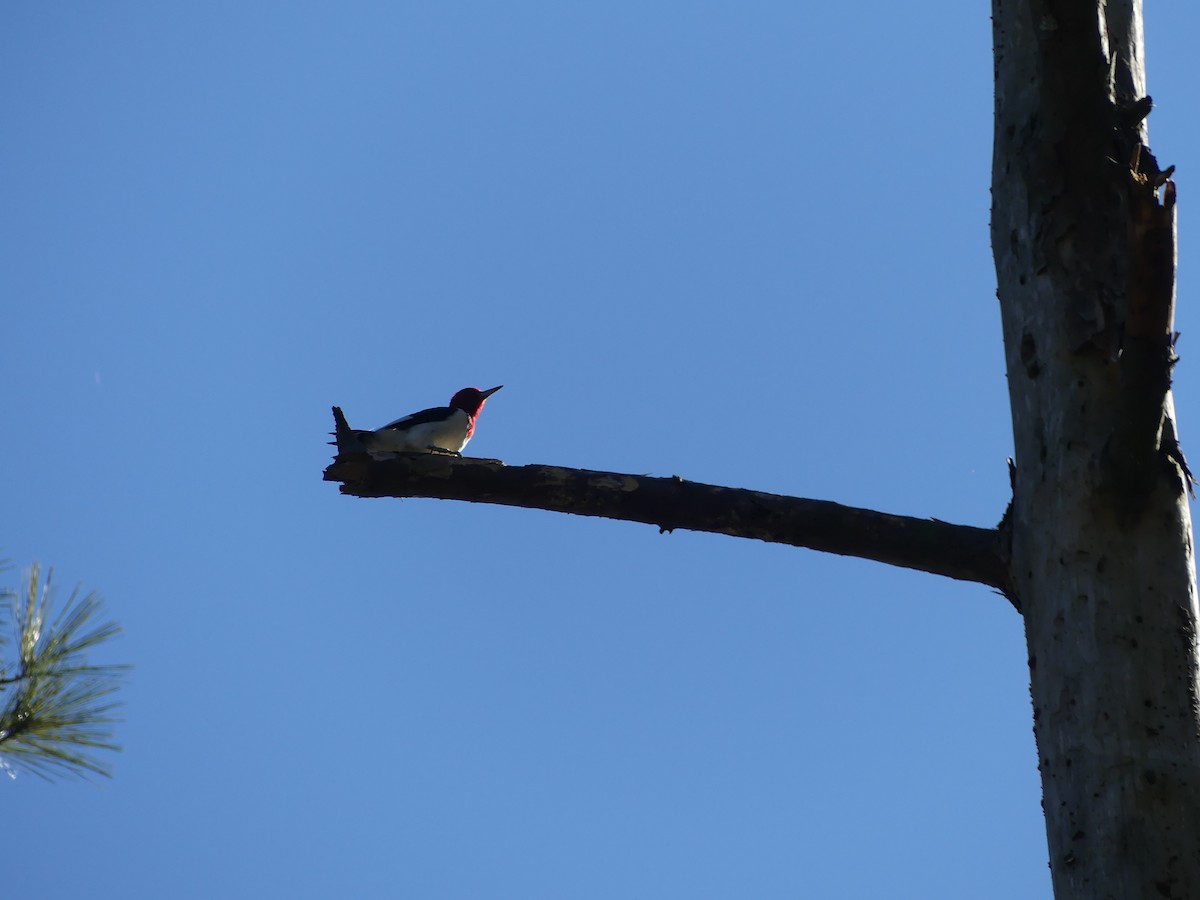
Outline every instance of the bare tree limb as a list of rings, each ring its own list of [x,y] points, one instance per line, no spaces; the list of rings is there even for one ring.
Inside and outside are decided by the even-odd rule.
[[[341,452],[324,473],[325,480],[341,482],[341,493],[359,497],[422,497],[498,504],[653,524],[663,532],[682,529],[757,539],[872,560],[995,587],[1010,597],[1006,529],[985,529],[844,506],[836,503],[686,481],[678,477],[662,478],[542,465],[511,467],[498,460],[458,458],[434,454],[393,454],[377,460],[340,440],[349,430],[339,408],[334,409]]]

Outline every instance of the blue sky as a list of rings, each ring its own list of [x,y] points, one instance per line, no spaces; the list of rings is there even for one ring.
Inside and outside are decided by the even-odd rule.
[[[669,475],[991,526],[1005,509],[1011,436],[987,229],[992,107],[989,10],[953,0],[848,10],[829,3],[514,3],[12,4],[0,16],[0,217],[8,428],[3,556],[55,565],[58,583],[98,589],[125,630],[110,655],[133,665],[113,779],[95,784],[0,778],[7,821],[5,883],[12,896],[321,897],[1050,897],[1021,624],[1006,602],[982,587],[791,548],[541,512],[440,502],[349,499],[321,479],[333,403],[362,428],[447,400],[461,386],[507,386],[487,404],[471,452],[504,460]],[[1181,208],[1180,415],[1186,446],[1195,394],[1191,174],[1200,170],[1193,4],[1149,4],[1152,149],[1179,169]]]

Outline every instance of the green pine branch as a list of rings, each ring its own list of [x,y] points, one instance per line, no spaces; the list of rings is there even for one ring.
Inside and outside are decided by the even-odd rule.
[[[103,600],[93,592],[81,597],[77,588],[61,611],[51,619],[51,572],[42,581],[38,564],[33,565],[25,590],[0,592],[10,612],[15,632],[14,660],[0,659],[0,763],[11,772],[22,769],[49,779],[58,776],[112,775],[110,767],[95,753],[121,749],[112,739],[112,725],[119,720],[114,714],[120,704],[113,698],[129,666],[90,663],[86,653],[117,635],[122,629],[112,621],[98,621]],[[0,631],[0,653],[9,643]]]

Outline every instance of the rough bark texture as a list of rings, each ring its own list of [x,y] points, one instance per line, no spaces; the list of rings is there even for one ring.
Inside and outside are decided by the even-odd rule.
[[[746,537],[879,561],[1005,589],[1008,572],[1006,534],[997,529],[986,529],[870,511],[828,502],[690,482],[677,477],[661,478],[540,465],[509,467],[499,461],[428,454],[398,454],[376,461],[351,445],[339,447],[339,457],[326,471],[324,479],[342,482],[341,493],[362,497],[431,497],[527,507],[653,524],[663,531],[683,529]]]
[[[1169,388],[1173,355],[1174,191],[1144,144],[1145,99],[1140,2],[1114,0],[993,0],[996,85],[992,236],[1002,313],[1016,452],[1012,555],[1013,587],[1025,614],[1035,725],[1056,900],[1107,898],[1200,898],[1200,706],[1197,685],[1197,611],[1190,517],[1185,495],[1186,467],[1177,448]]]

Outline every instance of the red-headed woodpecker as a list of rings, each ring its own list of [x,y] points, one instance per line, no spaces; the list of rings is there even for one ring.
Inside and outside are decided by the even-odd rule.
[[[440,452],[461,456],[461,452],[473,435],[477,419],[488,397],[501,389],[502,385],[484,391],[471,387],[460,390],[452,397],[448,406],[426,409],[396,420],[374,431],[354,430],[354,434],[372,456],[382,453],[399,452]]]

